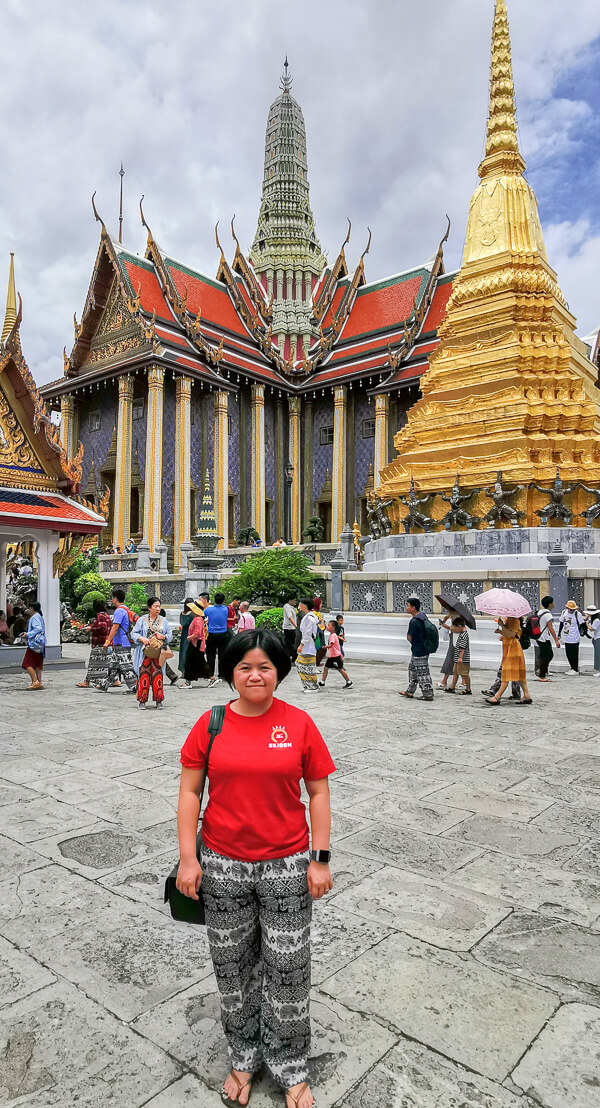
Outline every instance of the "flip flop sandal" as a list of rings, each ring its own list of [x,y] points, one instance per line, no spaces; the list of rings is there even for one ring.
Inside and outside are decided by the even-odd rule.
[[[484,701],[488,704],[493,706],[497,706],[501,704],[501,701],[497,699],[494,697],[489,697]]]
[[[516,702],[518,704],[522,706],[525,705],[531,705],[533,702],[532,698],[523,698]]]
[[[81,688],[88,688],[90,687],[89,683],[85,682],[81,682],[76,684],[76,687]]]
[[[414,699],[414,694],[410,693],[406,691],[401,691],[400,694],[402,696],[409,699]]]
[[[235,1081],[237,1088],[237,1096],[235,1100],[232,1100],[227,1094],[223,1085],[221,1092],[221,1099],[224,1104],[230,1106],[230,1108],[240,1108],[239,1099],[242,1092],[247,1088],[250,1090],[247,1103],[249,1103],[252,1087],[252,1077],[245,1082],[241,1082],[232,1071],[229,1076]]]
[[[286,1103],[289,1096],[293,1104],[297,1106],[299,1102],[300,1098],[309,1087],[307,1082],[304,1082],[301,1086],[296,1095],[293,1094],[289,1091],[286,1092]],[[316,1108],[316,1102],[313,1096],[313,1103],[312,1108]]]

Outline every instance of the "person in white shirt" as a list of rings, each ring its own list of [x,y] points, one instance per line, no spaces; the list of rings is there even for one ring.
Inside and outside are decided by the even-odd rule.
[[[592,635],[592,642],[594,654],[594,677],[600,677],[600,609],[595,605],[591,605],[587,607],[585,612],[587,623]]]
[[[239,604],[239,616],[236,629],[237,635],[248,630],[255,629],[255,621],[254,617],[249,610],[249,602],[244,601]]]
[[[537,614],[539,619],[540,631],[536,644],[536,650],[539,654],[539,661],[537,667],[538,679],[543,682],[549,682],[548,669],[554,655],[552,639],[557,648],[560,648],[560,641],[554,630],[552,612],[554,605],[554,600],[552,596],[544,596],[541,602],[542,606]]]
[[[296,636],[298,624],[296,610],[296,598],[288,598],[284,604],[283,609],[283,622],[282,626],[284,642],[293,661],[296,661]]]
[[[565,646],[565,653],[570,666],[569,674],[579,674],[579,646],[582,634],[587,635],[587,628],[586,621],[583,615],[578,609],[577,603],[573,600],[569,600],[560,618],[559,634]]]
[[[301,635],[301,642],[297,649],[297,668],[303,691],[308,692],[318,692],[317,678],[315,639],[317,635],[318,625],[316,617],[313,611],[313,601],[308,598],[300,601],[299,608],[302,618],[300,627]]]

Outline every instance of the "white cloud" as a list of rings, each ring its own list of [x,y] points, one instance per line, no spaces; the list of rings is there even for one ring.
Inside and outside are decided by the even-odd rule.
[[[218,265],[212,227],[220,217],[224,243],[233,211],[242,245],[252,242],[259,204],[266,113],[277,89],[283,56],[288,52],[297,96],[306,118],[312,204],[322,245],[334,257],[346,230],[345,214],[353,218],[352,260],[363,248],[368,223],[374,231],[367,272],[371,280],[422,262],[435,249],[449,212],[454,223],[447,264],[459,263],[469,202],[484,141],[493,0],[368,0],[306,0],[293,6],[277,0],[224,0],[210,5],[191,0],[105,0],[100,6],[60,0],[28,5],[12,0],[0,9],[0,138],[4,168],[0,183],[0,291],[8,268],[8,250],[15,249],[18,285],[24,300],[23,342],[32,369],[40,382],[62,374],[62,347],[71,345],[73,310],[80,314],[99,240],[88,198],[96,188],[99,211],[116,232],[120,160],[125,161],[125,240],[141,253],[146,245],[136,206],[142,191],[153,232],[167,251],[213,275]],[[554,99],[555,83],[600,34],[600,10],[597,0],[511,0],[509,7],[524,154],[532,159],[532,183],[565,161],[589,110],[584,102]],[[595,239],[593,233],[570,254],[555,246],[556,229],[548,228],[548,252],[583,327],[594,325],[589,282]],[[577,226],[584,213],[575,200],[570,224]]]

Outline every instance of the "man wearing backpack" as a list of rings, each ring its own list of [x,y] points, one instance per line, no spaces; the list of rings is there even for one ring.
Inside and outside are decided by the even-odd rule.
[[[129,611],[125,605],[125,592],[120,589],[114,589],[112,596],[112,601],[115,607],[112,619],[112,626],[104,644],[104,649],[113,649],[109,657],[107,675],[96,685],[97,691],[107,692],[109,684],[121,677],[126,684],[130,693],[136,692],[137,686],[137,677],[133,668],[131,651],[132,645],[130,636],[131,622]]]
[[[409,684],[406,691],[402,691],[400,695],[410,699],[414,698],[414,694],[419,684],[422,691],[422,699],[431,702],[434,698],[432,681],[429,668],[429,655],[437,650],[439,643],[439,636],[437,630],[420,610],[421,604],[419,598],[413,597],[407,601],[406,611],[411,617],[408,628],[407,638],[411,646],[411,658],[409,666]]]
[[[535,645],[536,659],[536,671],[540,681],[546,682],[550,680],[547,675],[550,663],[554,655],[552,644],[552,638],[556,647],[560,649],[560,642],[553,626],[552,613],[554,606],[554,598],[548,595],[542,598],[542,607],[536,614],[529,617],[527,625]]]

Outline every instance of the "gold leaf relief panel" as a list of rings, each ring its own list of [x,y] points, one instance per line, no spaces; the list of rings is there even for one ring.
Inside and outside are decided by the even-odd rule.
[[[4,392],[0,388],[0,465],[32,468],[38,470],[40,469],[40,464],[32,449],[30,444],[13,411]]]

